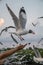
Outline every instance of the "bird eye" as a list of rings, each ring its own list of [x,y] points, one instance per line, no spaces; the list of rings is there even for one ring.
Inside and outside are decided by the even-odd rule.
[[[32,30],[29,30],[29,33],[32,33]]]

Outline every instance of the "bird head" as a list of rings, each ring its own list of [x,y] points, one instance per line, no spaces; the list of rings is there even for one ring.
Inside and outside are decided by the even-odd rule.
[[[24,9],[23,5],[21,8],[22,9]]]
[[[32,43],[27,43],[30,45]]]
[[[21,20],[25,19],[23,20],[27,20],[25,8],[24,10],[24,7],[21,7],[19,13],[19,17]]]
[[[24,12],[22,13],[26,14],[24,7],[21,7],[20,9],[20,13]]]
[[[36,33],[31,30],[29,30],[29,33],[35,34]]]

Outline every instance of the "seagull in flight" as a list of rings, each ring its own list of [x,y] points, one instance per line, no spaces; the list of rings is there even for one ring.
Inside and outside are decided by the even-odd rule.
[[[41,38],[38,43],[39,44],[43,39],[43,38]]]
[[[36,27],[36,25],[40,22],[35,22],[37,23],[32,23],[33,26]],[[43,16],[41,16],[36,19],[43,19]]]
[[[26,13],[26,12],[24,8],[25,7],[21,7],[19,13],[19,18],[15,15],[8,5],[6,3],[6,6],[14,22],[16,31],[14,32],[9,32],[9,33],[17,35],[20,40],[24,40],[22,36],[23,35],[25,35],[29,33],[35,34],[32,30],[28,30],[28,32],[25,28],[27,20]]]
[[[8,29],[11,28],[16,28],[13,26],[7,26],[9,27],[4,27],[6,28],[2,29],[0,35],[5,31],[6,33]]]
[[[38,19],[42,19],[43,17],[43,16],[39,17],[38,18]]]
[[[4,45],[2,44],[4,43],[0,42],[1,45]]]
[[[37,23],[34,24],[33,22],[32,24],[35,28],[38,23],[39,22],[37,22]]]

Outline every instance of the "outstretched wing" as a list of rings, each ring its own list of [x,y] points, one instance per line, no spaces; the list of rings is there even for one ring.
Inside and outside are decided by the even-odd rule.
[[[1,45],[4,45],[2,44],[4,43],[0,42]]]
[[[6,27],[9,28],[16,28],[13,26],[8,26],[10,27]]]
[[[39,17],[38,18],[38,19],[42,19],[43,17],[43,16]]]
[[[35,23],[36,24],[33,23],[31,24],[35,27],[39,22]]]
[[[15,27],[13,26],[9,26],[4,29],[8,30],[10,28],[14,28],[15,30]]]
[[[11,28],[16,28],[13,26],[7,26],[9,27],[5,27],[5,28],[1,30],[0,35],[5,31],[6,33],[8,29]]]
[[[37,57],[41,57],[41,55],[39,51],[38,52],[38,48],[37,50],[36,48],[33,44],[33,50],[36,56]]]
[[[18,23],[19,19],[17,17],[10,8],[6,3],[6,6],[9,12],[12,17],[13,20],[16,27],[16,29],[18,29],[18,25],[19,21]]]
[[[4,31],[8,31],[6,29],[2,29],[0,33],[0,36]]]
[[[43,38],[41,38],[38,43],[39,44],[43,39]]]

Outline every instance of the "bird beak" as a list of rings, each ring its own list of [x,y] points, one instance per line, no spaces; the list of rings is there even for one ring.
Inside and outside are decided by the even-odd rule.
[[[29,30],[29,33],[35,34],[36,33],[31,30]]]
[[[36,33],[32,31],[32,34],[34,34]]]

